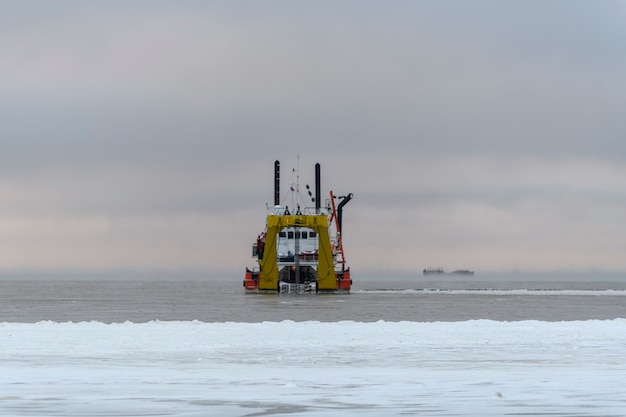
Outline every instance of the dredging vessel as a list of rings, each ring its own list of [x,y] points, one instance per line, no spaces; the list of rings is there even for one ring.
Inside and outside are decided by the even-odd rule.
[[[423,271],[423,275],[474,275],[474,271],[473,271],[466,269],[455,270],[451,272],[446,272],[443,268],[437,267],[438,268],[434,268],[430,267],[432,268],[425,268]]]
[[[267,214],[265,228],[252,245],[252,257],[256,259],[257,265],[251,269],[247,267],[243,284],[247,293],[349,293],[352,284],[350,269],[346,264],[342,239],[342,214],[344,206],[354,197],[352,193],[337,197],[330,190],[330,197],[322,208],[321,202],[320,163],[315,164],[315,197],[307,184],[306,188],[314,206],[300,206],[305,201],[300,194],[299,181],[290,185],[289,192],[292,196],[292,213],[287,205],[280,204],[280,161],[274,161],[274,207],[267,206]]]

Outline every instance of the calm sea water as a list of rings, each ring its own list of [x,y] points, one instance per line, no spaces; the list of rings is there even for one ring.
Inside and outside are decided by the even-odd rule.
[[[492,278],[485,280],[465,277],[422,280],[420,276],[413,280],[384,279],[355,282],[351,294],[303,295],[273,295],[245,294],[240,280],[166,281],[98,281],[62,280],[28,281],[6,280],[0,281],[0,322],[35,322],[47,320],[59,322],[98,321],[108,323],[129,321],[133,322],[191,320],[207,322],[252,322],[289,320],[330,322],[346,320],[365,322],[380,321],[454,321],[485,319],[504,321],[527,320],[559,321],[626,318],[626,277],[608,280],[559,278],[542,280]]]

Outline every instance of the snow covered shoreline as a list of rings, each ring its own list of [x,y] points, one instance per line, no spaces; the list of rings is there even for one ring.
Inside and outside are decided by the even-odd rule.
[[[252,323],[155,322],[102,324],[98,322],[62,323],[0,323],[2,354],[0,361],[0,414],[6,416],[55,415],[77,416],[144,415],[190,416],[301,415],[449,415],[533,415],[547,413],[605,416],[626,414],[626,319],[558,322],[476,320],[461,322],[295,322],[291,321]]]

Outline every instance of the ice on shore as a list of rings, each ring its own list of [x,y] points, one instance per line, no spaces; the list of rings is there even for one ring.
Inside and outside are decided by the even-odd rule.
[[[399,416],[403,415],[452,416],[555,415],[626,416],[626,319],[601,321],[542,322],[534,321],[502,322],[483,320],[459,322],[331,322],[202,323],[198,322],[101,323],[97,322],[65,323],[43,322],[32,324],[0,323],[0,416],[292,416]]]

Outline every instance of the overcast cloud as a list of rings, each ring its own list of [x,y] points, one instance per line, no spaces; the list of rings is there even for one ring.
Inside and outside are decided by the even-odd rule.
[[[266,203],[272,199],[273,160],[281,159],[285,189],[299,153],[301,181],[312,183],[314,162],[322,163],[323,189],[356,195],[345,211],[346,254],[356,276],[381,271],[418,274],[424,267],[468,268],[480,271],[626,271],[626,123],[622,114],[626,104],[626,4],[620,1],[499,2],[495,1],[214,2],[196,1],[158,2],[5,1],[0,4],[0,239],[0,272],[113,274],[125,271],[239,277],[251,265],[250,244],[263,227]]]

